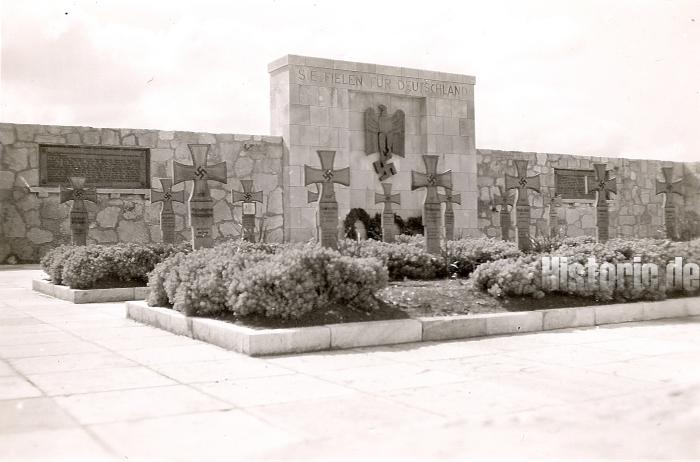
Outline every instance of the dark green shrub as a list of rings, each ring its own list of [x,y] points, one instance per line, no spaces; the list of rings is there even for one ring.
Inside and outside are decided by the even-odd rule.
[[[476,287],[497,296],[517,296],[528,295],[540,297],[548,293],[555,293],[588,298],[598,301],[610,301],[655,300],[662,299],[673,293],[688,292],[688,288],[667,287],[665,275],[666,265],[676,257],[684,257],[684,263],[700,263],[700,240],[683,243],[674,243],[668,240],[648,239],[614,239],[605,243],[577,242],[572,245],[561,245],[555,252],[536,254],[484,263],[477,267],[471,277]],[[600,265],[604,263],[619,264],[630,266],[635,263],[634,257],[639,257],[638,264],[653,263],[659,269],[658,284],[634,284],[634,275],[617,273],[611,284],[600,284]],[[576,263],[581,265],[575,273],[578,278],[569,276],[567,283],[553,286],[542,280],[542,257],[566,257],[570,268]],[[596,266],[588,267],[588,259],[594,259]],[[589,283],[589,278],[592,274],[594,283]]]
[[[389,277],[393,280],[412,279],[432,279],[446,275],[445,262],[443,258],[426,253],[422,245],[422,237],[404,237],[398,243],[388,243],[372,240],[355,241],[345,240],[339,242],[339,250],[341,254],[353,257],[368,258],[374,257],[380,260],[388,270]]]
[[[230,283],[237,278],[242,277],[252,265],[266,259],[271,255],[257,250],[241,252],[229,247],[215,250],[210,249],[191,255],[180,263],[178,270],[179,283],[174,293],[173,308],[189,316],[197,315],[202,316],[216,314],[226,309],[227,296]]]
[[[242,316],[257,314],[268,317],[297,318],[312,311],[339,304],[345,304],[367,310],[376,307],[375,292],[387,285],[388,277],[386,270],[378,259],[370,258],[354,258],[343,256],[332,250],[308,245],[303,247],[292,247],[234,274],[230,281],[228,295],[227,307],[236,314]]]
[[[161,306],[172,305],[174,302],[174,292],[179,284],[179,278],[178,269],[180,264],[187,254],[183,252],[179,252],[165,259],[155,266],[153,270],[148,275],[148,283],[149,293],[147,297],[147,303],[151,306]],[[168,295],[167,287],[173,294],[172,300]]]
[[[373,219],[364,209],[358,208],[354,208],[349,211],[344,220],[344,232],[346,237],[350,239],[357,239],[357,233],[354,225],[358,220],[362,222],[366,230],[367,238],[379,240],[381,239],[381,218],[379,214],[375,214]]]
[[[395,222],[398,228],[399,234],[404,235],[422,235],[424,231],[422,220],[421,216],[414,217],[410,217],[405,220],[397,214],[395,214]]]
[[[64,284],[76,289],[87,289],[95,287],[100,284],[106,284],[118,286],[120,282],[131,283],[146,283],[150,271],[161,261],[174,253],[186,251],[188,247],[184,244],[177,245],[163,244],[146,244],[124,243],[126,244],[74,246],[68,249],[60,255],[60,264],[55,257],[51,265],[52,280],[57,283]],[[57,273],[59,266],[61,270],[60,279]]]
[[[251,261],[255,261],[284,248],[285,244],[251,243],[244,241],[229,241],[208,249],[202,249],[186,254],[176,254],[157,265],[148,277],[149,296],[146,301],[152,306],[170,306],[189,315],[214,313],[222,309],[227,289],[227,283],[223,283],[232,272]]]
[[[62,284],[62,275],[64,260],[65,256],[75,248],[77,248],[71,245],[62,245],[53,249],[52,249],[46,253],[40,262],[42,270],[47,273],[54,284]]]
[[[448,241],[446,245],[446,258],[449,265],[447,269],[449,273],[457,275],[461,277],[467,277],[479,265],[486,262],[508,258],[518,257],[522,254],[514,242],[500,240],[492,238],[475,238],[471,239],[464,239],[452,241]]]

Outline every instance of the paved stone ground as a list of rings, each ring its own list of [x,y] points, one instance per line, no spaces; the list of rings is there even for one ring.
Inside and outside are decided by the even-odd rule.
[[[122,303],[74,305],[31,292],[30,281],[40,271],[26,269],[0,269],[0,460],[29,459],[95,460],[102,459],[228,459],[448,458],[700,458],[700,317],[454,342],[417,344],[255,359],[126,320]]]

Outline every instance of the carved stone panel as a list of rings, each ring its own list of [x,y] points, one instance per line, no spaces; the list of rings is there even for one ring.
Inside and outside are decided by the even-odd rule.
[[[137,148],[93,146],[53,145],[39,145],[39,186],[50,186],[67,185],[69,177],[85,177],[85,185],[92,187],[127,189],[145,189],[150,188],[150,149]]]

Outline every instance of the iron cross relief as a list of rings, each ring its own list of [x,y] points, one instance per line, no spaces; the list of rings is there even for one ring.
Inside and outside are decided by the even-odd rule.
[[[378,107],[378,113],[371,107],[365,111],[365,151],[367,155],[378,153],[380,158],[372,164],[381,182],[397,173],[395,166],[390,160],[393,154],[403,157],[405,153],[405,113],[401,110],[397,110],[391,116],[387,112],[387,107],[381,103]]]
[[[498,185],[499,195],[497,203],[500,207],[500,211],[508,211],[508,207],[513,205],[514,194],[509,192],[509,191],[504,189],[502,186]]]
[[[395,194],[391,195],[392,185],[389,183],[380,183],[383,189],[383,193],[381,194],[375,192],[375,204],[382,203],[384,204],[384,212],[388,213],[392,212],[392,203],[399,205],[401,204],[401,198],[400,193]]]
[[[210,145],[206,144],[188,144],[193,165],[186,165],[175,161],[173,162],[174,184],[190,180],[194,180],[194,185],[190,199],[195,201],[202,200],[210,200],[210,196],[208,184],[208,180],[226,183],[227,179],[227,170],[225,162],[209,165],[207,161]]]
[[[73,200],[75,206],[78,201],[82,204],[86,200],[95,203],[97,202],[97,196],[95,188],[89,187],[85,187],[86,179],[85,177],[69,177],[69,182],[71,186],[69,188],[65,188],[61,185],[59,185],[59,202],[62,203]]]
[[[151,189],[150,203],[163,202],[163,211],[173,211],[172,203],[175,202],[185,203],[185,194],[184,190],[178,191],[172,191],[173,181],[169,178],[159,178],[159,183],[160,181],[162,191]]]
[[[250,204],[256,202],[263,203],[263,191],[257,191],[253,192],[253,180],[246,179],[248,180],[240,180],[242,186],[243,192],[232,190],[232,202],[242,202],[245,204]],[[245,205],[244,206],[244,213],[251,213],[245,211]]]
[[[516,170],[516,177],[508,174],[505,175],[505,186],[506,190],[517,189],[518,195],[516,205],[524,206],[525,205],[529,205],[527,194],[527,188],[540,193],[540,175],[538,174],[528,177],[527,172],[528,160],[520,159],[515,159],[514,162]]]
[[[350,171],[349,167],[337,170],[333,169],[335,155],[335,151],[320,150],[316,152],[320,158],[321,170],[307,165],[304,166],[305,178],[305,186],[313,184],[320,184],[320,195],[319,202],[336,202],[334,187],[335,183],[350,186]],[[312,198],[314,193],[309,193],[309,198]]]
[[[664,178],[664,182],[656,180],[656,194],[666,194],[666,206],[672,204],[670,195],[674,193],[683,197],[682,187],[686,184],[684,179],[672,181],[673,175],[673,167],[662,167],[662,174]]]
[[[453,208],[452,204],[461,204],[461,194],[453,194],[451,189],[445,187],[445,194],[438,194],[440,201],[446,204],[445,212],[447,213],[452,212]]]
[[[606,205],[605,201],[610,199],[610,193],[617,194],[616,179],[615,177],[610,178],[610,171],[606,170],[606,164],[599,164],[597,163],[593,165],[596,177],[596,186],[593,190],[598,192],[597,197],[597,206]]]
[[[426,169],[426,173],[422,173],[414,171],[411,172],[411,190],[426,187],[426,196],[425,203],[440,203],[440,198],[437,191],[437,187],[452,189],[452,174],[451,170],[438,174],[437,167],[439,156],[435,155],[422,155]]]

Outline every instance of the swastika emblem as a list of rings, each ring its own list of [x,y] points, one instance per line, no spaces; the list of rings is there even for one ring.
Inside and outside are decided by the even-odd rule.
[[[323,172],[323,177],[324,181],[329,182],[331,182],[333,178],[333,171],[330,169],[328,169]]]
[[[203,179],[207,174],[207,172],[205,168],[201,166],[200,166],[195,170],[194,175],[197,176],[200,180]]]

